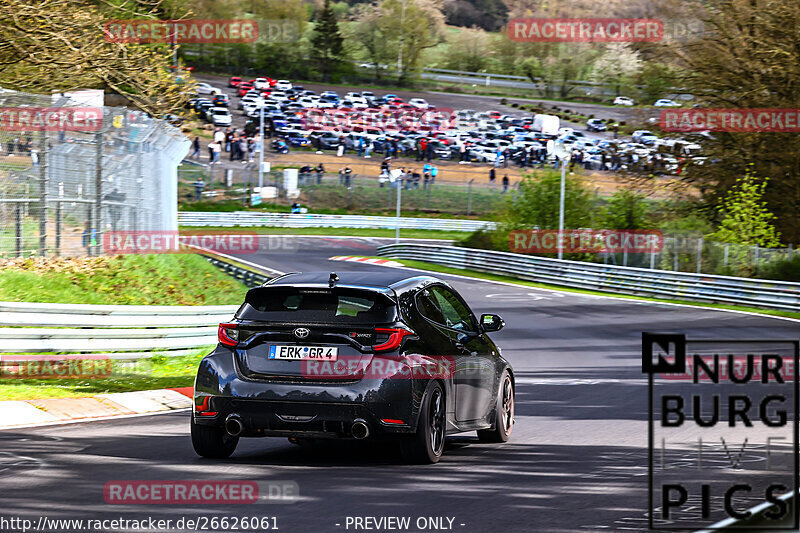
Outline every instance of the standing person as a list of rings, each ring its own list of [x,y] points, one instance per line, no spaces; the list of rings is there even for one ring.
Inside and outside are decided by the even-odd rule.
[[[362,157],[365,147],[365,141],[363,137],[359,137],[358,142],[358,157]]]
[[[364,158],[371,158],[371,153],[374,149],[374,144],[372,140],[369,140],[366,145]]]
[[[338,157],[342,157],[345,153],[345,140],[344,136],[340,136],[337,151],[337,155]]]
[[[232,138],[227,138],[226,141],[226,150],[230,152],[229,159],[230,161],[234,161],[238,157],[238,153],[239,149],[238,139]]]
[[[221,145],[226,142],[226,135],[221,129],[217,128],[214,133],[213,140]]]
[[[345,186],[349,188],[350,186],[350,182],[351,178],[352,170],[349,165],[346,165],[344,169],[344,182]]]
[[[420,189],[419,188],[419,183],[421,179],[421,176],[419,172],[415,169],[412,173],[412,180],[413,188],[416,190]]]
[[[506,193],[509,187],[509,179],[508,175],[504,175],[503,180],[502,178],[503,189],[502,193]]]
[[[213,147],[215,142],[217,141],[213,140],[208,144],[207,148],[209,153],[209,163],[214,163],[214,149]]]
[[[195,135],[193,142],[192,141],[193,150],[190,156],[190,159],[195,159],[195,160],[199,159],[200,149],[200,143],[199,136]]]
[[[248,146],[246,137],[243,134],[238,137],[238,157],[240,161],[244,164],[246,164],[245,156],[248,152]]]
[[[429,141],[427,144],[426,151],[426,161],[429,162],[432,160],[433,156],[433,151],[434,151],[432,142]]]
[[[344,185],[344,169],[343,167],[339,169],[339,185],[342,186]]]
[[[489,188],[494,188],[496,181],[496,172],[495,168],[491,168],[489,172]]]
[[[315,171],[316,169],[317,184],[320,184],[324,175],[325,171],[325,170],[322,163],[320,162],[316,168]]]
[[[438,169],[436,166],[432,166],[430,172],[431,177],[430,182],[431,187],[435,182],[436,178],[438,174]]]
[[[227,152],[231,152],[232,150],[232,145],[234,138],[235,134],[236,133],[229,128],[228,128],[225,133],[225,151]]]
[[[508,162],[510,158],[510,151],[508,147],[504,147],[506,148],[503,151],[503,166],[504,168],[508,168]]]
[[[387,173],[387,175],[390,170],[391,164],[391,158],[389,157],[385,157],[381,164],[381,173],[385,172]]]
[[[497,168],[500,166],[503,154],[500,148],[498,146],[495,151],[495,156],[494,167]]]

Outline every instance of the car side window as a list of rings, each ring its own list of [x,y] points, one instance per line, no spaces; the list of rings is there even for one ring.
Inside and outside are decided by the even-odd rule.
[[[417,295],[415,299],[418,310],[424,317],[438,324],[444,325],[445,321],[441,310],[438,305],[434,300],[430,290],[422,290]]]
[[[472,331],[476,330],[471,313],[464,303],[451,291],[443,287],[437,286],[431,288],[430,291],[433,299],[441,310],[444,320],[444,324],[448,327],[465,331]]]

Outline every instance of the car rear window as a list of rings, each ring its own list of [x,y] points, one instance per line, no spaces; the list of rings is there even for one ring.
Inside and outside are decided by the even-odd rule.
[[[395,303],[382,293],[365,290],[341,288],[328,289],[318,288],[272,287],[260,287],[249,291],[243,304],[237,313],[238,319],[274,322],[358,323],[372,323],[376,324],[394,322],[396,315]]]

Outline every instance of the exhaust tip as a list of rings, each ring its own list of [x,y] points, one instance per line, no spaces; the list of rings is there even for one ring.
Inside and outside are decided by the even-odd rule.
[[[351,431],[354,438],[359,440],[367,438],[369,435],[369,427],[363,419],[356,419],[351,427]]]
[[[231,414],[226,418],[224,427],[227,433],[232,436],[239,436],[244,430],[244,425],[239,415],[235,414]]]

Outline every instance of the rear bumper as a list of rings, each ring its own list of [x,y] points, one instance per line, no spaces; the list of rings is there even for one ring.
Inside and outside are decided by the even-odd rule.
[[[249,379],[239,372],[231,350],[219,346],[201,361],[195,384],[195,408],[194,419],[197,424],[223,427],[228,416],[238,415],[245,427],[244,436],[282,436],[338,438],[352,438],[352,424],[357,420],[363,420],[369,428],[370,437],[415,431],[421,402],[428,380],[383,378],[354,381],[308,382],[300,381],[269,381]],[[213,416],[200,415],[198,406],[202,406],[203,412],[217,413]]]
[[[248,400],[224,397],[211,398],[210,405],[217,414],[215,417],[195,416],[195,423],[221,427],[229,416],[234,415],[239,417],[245,429],[241,436],[248,437],[276,436],[326,438],[353,438],[353,424],[360,421],[366,424],[372,438],[393,434],[414,432],[409,424],[391,424],[381,421],[366,404],[352,403],[296,402],[283,402]]]

